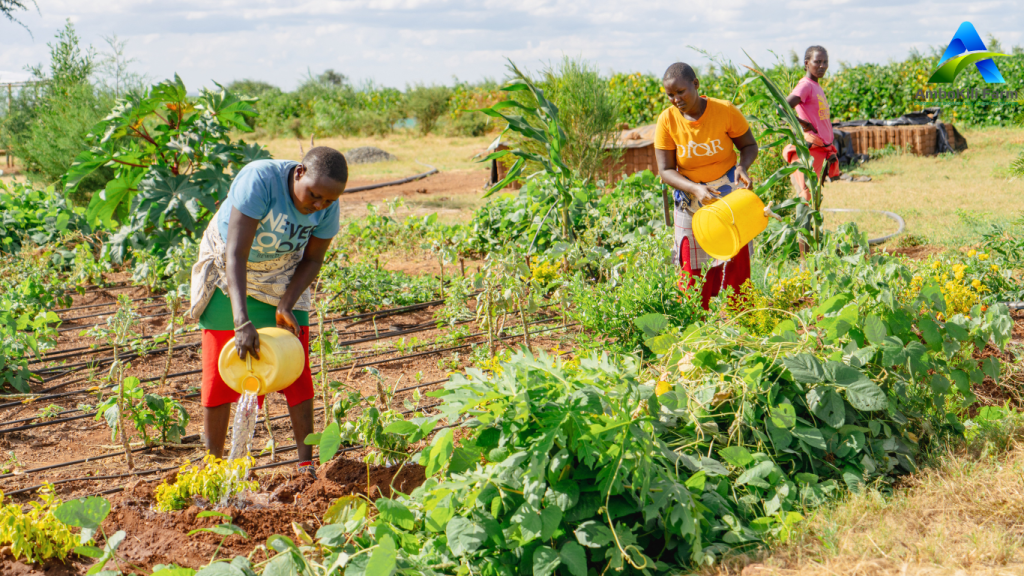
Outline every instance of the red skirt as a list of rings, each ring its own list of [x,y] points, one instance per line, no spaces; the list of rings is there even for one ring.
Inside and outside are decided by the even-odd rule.
[[[683,238],[679,251],[681,272],[679,286],[680,290],[687,290],[695,284],[698,278],[703,278],[701,289],[702,307],[707,311],[711,299],[716,296],[726,287],[732,288],[735,297],[739,296],[741,287],[750,277],[751,271],[749,244],[740,250],[738,254],[725,264],[708,268],[706,273],[700,268],[694,268],[690,261],[690,255],[689,238]]]
[[[202,329],[202,377],[201,398],[203,407],[214,407],[238,401],[240,394],[229,387],[220,376],[218,365],[219,355],[225,345],[234,341],[234,330],[214,330]],[[302,326],[300,338],[305,351],[305,366],[302,373],[294,383],[280,391],[286,398],[289,406],[295,406],[314,397],[314,390],[309,359],[309,327]],[[262,409],[263,395],[257,398]]]

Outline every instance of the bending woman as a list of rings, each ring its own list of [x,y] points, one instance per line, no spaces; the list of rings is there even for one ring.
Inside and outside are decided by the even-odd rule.
[[[309,312],[312,303],[308,288],[319,273],[331,241],[339,230],[339,208],[336,201],[344,191],[348,175],[347,162],[340,152],[326,147],[314,147],[305,156],[302,162],[270,160],[255,161],[245,166],[234,179],[228,195],[204,233],[191,279],[191,314],[202,327],[202,400],[207,451],[215,456],[222,457],[232,403],[239,399],[239,394],[228,387],[219,374],[218,357],[224,345],[233,341],[240,359],[250,355],[259,359],[259,328],[279,326],[297,335],[305,348],[305,369],[295,382],[281,391],[287,400],[300,462],[298,470],[312,473],[312,447],[303,442],[313,430],[313,386],[309,361]]]
[[[713,259],[698,244],[693,234],[692,215],[703,203],[752,184],[747,171],[757,157],[758,146],[742,113],[730,102],[699,95],[699,82],[693,69],[685,63],[675,63],[668,68],[663,78],[664,89],[672,105],[660,114],[656,129],[654,146],[661,180],[674,189],[675,259],[681,269],[680,289],[687,289],[696,283],[697,278],[703,278],[701,291],[703,308],[707,309],[711,299],[727,286],[737,293],[750,276],[750,257],[749,244],[727,263]],[[738,164],[734,147],[740,151]]]

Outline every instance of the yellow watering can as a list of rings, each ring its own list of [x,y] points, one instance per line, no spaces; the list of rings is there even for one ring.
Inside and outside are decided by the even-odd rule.
[[[221,377],[230,388],[239,393],[252,392],[260,396],[287,388],[300,376],[305,365],[305,352],[301,341],[290,331],[277,327],[259,328],[259,359],[254,359],[249,354],[244,361],[238,356],[234,342],[228,342],[223,348],[219,356],[218,366]]]
[[[694,235],[699,245],[706,253],[719,260],[730,260],[747,244],[767,227],[768,220],[763,203],[754,192],[748,189],[738,189],[697,210],[692,217]]]

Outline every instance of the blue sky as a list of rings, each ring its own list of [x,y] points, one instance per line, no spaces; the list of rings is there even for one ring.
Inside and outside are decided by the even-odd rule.
[[[47,43],[69,17],[85,42],[104,50],[103,36],[114,34],[127,42],[127,53],[137,60],[132,69],[156,81],[179,73],[190,89],[244,78],[263,79],[290,90],[308,74],[332,68],[357,81],[369,80],[400,88],[412,83],[448,83],[455,77],[465,80],[503,77],[505,56],[534,71],[564,55],[585,57],[605,71],[659,72],[676,60],[704,65],[705,58],[687,46],[696,46],[741,63],[745,62],[744,49],[763,64],[774,58],[769,49],[784,56],[814,43],[828,47],[832,62],[879,62],[903,58],[911,50],[946,45],[961,22],[972,21],[983,38],[993,33],[1007,52],[1014,44],[1024,44],[1024,13],[1018,1],[789,0],[777,2],[730,0],[619,1],[605,0],[298,0],[294,1],[250,0],[102,0],[38,0],[39,10],[17,14],[33,34],[0,19],[0,83],[25,78],[24,66],[48,61]]]

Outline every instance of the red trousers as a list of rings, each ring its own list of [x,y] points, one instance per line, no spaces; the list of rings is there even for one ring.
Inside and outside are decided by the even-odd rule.
[[[686,290],[693,286],[698,278],[703,278],[701,289],[702,307],[707,311],[711,299],[716,296],[726,287],[732,288],[734,295],[740,294],[740,288],[750,277],[750,244],[740,250],[738,254],[725,264],[709,268],[705,274],[701,268],[694,269],[691,265],[689,239],[684,237],[679,251],[680,257],[681,276],[679,285],[681,290]]]
[[[218,367],[219,355],[225,345],[234,341],[234,330],[214,330],[202,329],[202,378],[201,395],[202,405],[210,408],[238,401],[240,394],[229,387],[221,377]],[[314,397],[314,391],[309,360],[309,327],[302,326],[300,339],[305,350],[305,367],[298,379],[292,384],[279,392],[286,397],[289,407],[294,406]],[[260,396],[258,400],[261,409],[264,397]]]

